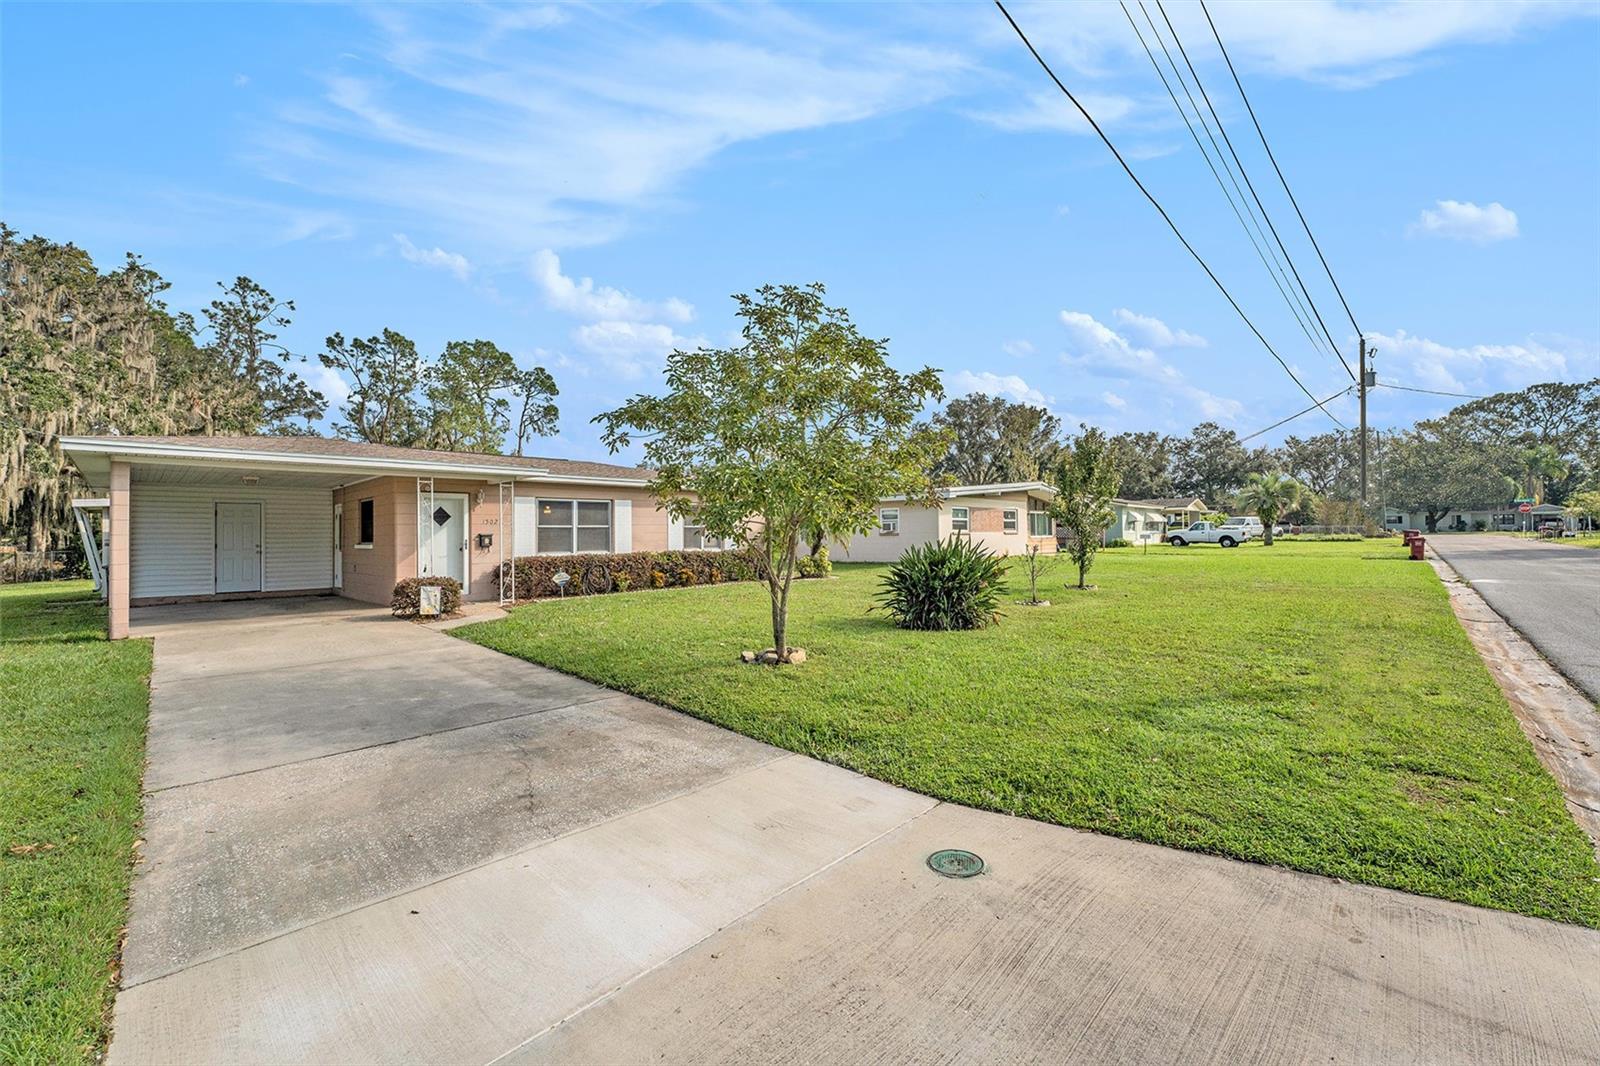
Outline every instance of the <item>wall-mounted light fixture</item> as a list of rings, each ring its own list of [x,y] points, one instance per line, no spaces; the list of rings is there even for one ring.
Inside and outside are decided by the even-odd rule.
[[[242,477],[242,482],[248,486],[253,486],[258,484],[260,479],[258,475],[248,474]]]
[[[491,547],[493,540],[493,533],[481,532],[476,535],[477,545],[479,549],[487,549]]]

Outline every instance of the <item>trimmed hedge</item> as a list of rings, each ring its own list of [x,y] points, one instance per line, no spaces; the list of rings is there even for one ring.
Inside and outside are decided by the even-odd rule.
[[[430,577],[402,579],[394,588],[391,603],[392,614],[399,617],[415,617],[420,611],[420,588],[424,586],[438,586],[441,590],[441,612],[444,616],[458,612],[462,601],[462,585],[452,577]]]
[[[765,571],[761,553],[749,550],[725,551],[685,550],[677,551],[524,556],[514,559],[515,599],[522,600],[561,595],[561,590],[551,579],[556,572],[564,571],[572,578],[566,588],[566,595],[589,595],[648,588],[680,587],[759,579]],[[504,579],[504,567],[497,574],[497,582]]]

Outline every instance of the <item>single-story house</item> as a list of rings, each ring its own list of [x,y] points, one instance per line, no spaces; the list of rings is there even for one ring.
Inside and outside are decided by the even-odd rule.
[[[1559,505],[1547,503],[1532,506],[1528,514],[1521,513],[1517,503],[1483,504],[1448,511],[1438,522],[1437,530],[1441,532],[1512,531],[1534,528],[1548,524],[1560,524],[1564,529],[1576,531],[1587,527],[1587,521],[1582,516]],[[1384,514],[1384,526],[1390,529],[1427,529],[1425,512],[1386,508]]]
[[[79,501],[103,514],[99,556],[114,640],[127,635],[129,606],[153,603],[331,593],[371,603],[387,603],[398,580],[439,574],[460,580],[467,600],[498,599],[495,570],[514,555],[671,549],[702,546],[702,531],[668,516],[647,488],[652,471],[605,463],[411,449],[313,437],[102,436],[61,438],[62,449],[100,499]],[[92,524],[79,512],[80,529],[92,536]]]
[[[963,536],[999,555],[1017,554],[1034,544],[1052,553],[1056,548],[1053,524],[1047,511],[1056,491],[1044,482],[1011,483],[956,486],[939,489],[937,505],[909,505],[903,496],[889,496],[880,501],[877,528],[829,548],[834,557],[846,561],[893,562],[910,546],[944,540],[953,535]]]
[[[1134,544],[1162,541],[1168,528],[1183,528],[1202,519],[1208,511],[1203,499],[1193,497],[1138,500],[1115,498],[1112,502],[1114,516],[1103,535],[1103,543],[1121,539]]]

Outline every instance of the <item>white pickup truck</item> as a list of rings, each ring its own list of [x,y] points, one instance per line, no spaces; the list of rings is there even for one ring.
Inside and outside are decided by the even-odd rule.
[[[1249,527],[1219,525],[1209,521],[1201,521],[1182,529],[1170,531],[1167,535],[1167,543],[1174,546],[1185,546],[1189,544],[1214,543],[1226,548],[1232,548],[1255,535]]]

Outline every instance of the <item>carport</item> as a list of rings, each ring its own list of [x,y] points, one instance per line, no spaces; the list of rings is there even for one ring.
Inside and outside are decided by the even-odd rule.
[[[635,504],[640,502],[639,549],[681,546],[681,525],[669,523],[646,489],[651,472],[629,467],[543,458],[411,449],[311,437],[109,437],[62,437],[61,446],[97,498],[78,501],[79,529],[108,607],[110,637],[127,637],[129,607],[180,602],[336,594],[370,603],[387,603],[397,580],[409,577],[446,576],[461,582],[467,600],[494,600],[502,595],[495,574],[518,553],[635,550]],[[90,513],[102,515],[97,535]]]

